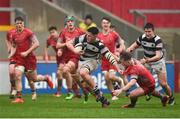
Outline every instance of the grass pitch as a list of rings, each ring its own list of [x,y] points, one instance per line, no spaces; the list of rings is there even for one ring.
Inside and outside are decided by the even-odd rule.
[[[31,99],[31,95],[23,95],[25,102],[22,104],[12,104],[9,99],[8,95],[0,95],[0,116],[1,118],[12,117],[17,118],[21,117],[26,118],[33,118],[37,117],[46,118],[50,117],[57,118],[111,118],[121,118],[119,117],[126,118],[140,118],[138,117],[144,118],[148,118],[152,117],[161,118],[161,117],[165,118],[180,117],[180,104],[179,102],[180,98],[180,94],[176,94],[175,96],[176,100],[176,104],[173,106],[167,105],[166,107],[162,107],[160,100],[154,97],[149,101],[145,101],[145,97],[140,97],[137,103],[136,108],[131,109],[127,109],[121,108],[121,106],[128,103],[129,99],[125,97],[121,96],[118,101],[111,101],[111,105],[107,108],[101,108],[101,104],[96,102],[94,97],[90,96],[89,100],[87,104],[83,104],[84,98],[78,99],[74,98],[73,100],[65,100],[65,95],[62,95],[62,96],[58,98],[54,97],[51,95],[46,95],[40,94],[39,93],[37,101],[32,101]],[[111,95],[104,95],[110,99],[111,99]]]

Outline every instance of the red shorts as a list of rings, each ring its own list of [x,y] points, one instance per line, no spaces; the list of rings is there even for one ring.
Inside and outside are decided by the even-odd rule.
[[[79,57],[80,56],[75,54],[71,55],[63,54],[60,58],[59,57],[57,62],[60,64],[66,64],[70,61],[71,61],[75,64],[76,68],[78,67]]]
[[[36,61],[37,61],[35,56],[33,55],[29,55],[31,56],[28,56],[24,58],[20,56],[16,57],[16,66],[24,66],[26,70],[36,70]]]
[[[12,56],[9,60],[10,63],[8,64],[16,64],[16,60],[15,56]]]
[[[142,87],[145,93],[145,96],[147,94],[151,94],[155,89],[155,85],[153,85],[148,87],[144,86],[141,86],[141,89]]]
[[[101,67],[102,71],[108,71],[112,70],[117,71],[116,67],[110,63],[109,64],[108,60],[104,59],[102,59]]]

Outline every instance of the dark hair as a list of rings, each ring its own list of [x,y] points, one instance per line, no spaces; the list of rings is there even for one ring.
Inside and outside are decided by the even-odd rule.
[[[15,18],[15,22],[18,21],[24,21],[24,19],[20,16],[19,16]]]
[[[124,51],[122,51],[120,57],[121,60],[126,61],[130,60],[132,57],[131,53]]]
[[[48,30],[50,32],[52,30],[56,30],[57,32],[57,27],[55,26],[50,26]]]
[[[145,27],[144,25],[144,31],[146,29],[150,29],[151,28],[154,32],[154,25],[151,23],[146,23]]]
[[[108,17],[104,17],[100,20],[102,21],[103,20],[108,20],[106,21],[111,22],[111,19]]]
[[[116,26],[112,24],[111,23],[110,28],[116,28]]]
[[[85,17],[85,19],[88,19],[93,20],[92,15],[91,14],[87,14]]]
[[[98,28],[96,27],[90,27],[87,31],[93,34],[93,35],[97,35],[99,32]]]

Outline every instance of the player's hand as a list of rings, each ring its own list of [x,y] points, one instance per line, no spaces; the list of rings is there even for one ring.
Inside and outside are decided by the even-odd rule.
[[[141,64],[145,64],[146,63],[146,59],[142,58],[144,59],[140,59]]]
[[[61,57],[62,55],[62,50],[60,49],[58,49],[57,54],[58,57]]]
[[[112,91],[113,95],[117,96],[121,94],[122,93],[122,89],[120,89]]]
[[[129,53],[133,51],[131,48],[127,48],[126,51],[126,52],[130,52]]]
[[[16,48],[15,47],[11,47],[10,49],[8,58],[10,58],[15,54],[16,50]]]
[[[20,55],[23,57],[24,57],[28,56],[28,52],[24,51],[26,52],[22,52]]]

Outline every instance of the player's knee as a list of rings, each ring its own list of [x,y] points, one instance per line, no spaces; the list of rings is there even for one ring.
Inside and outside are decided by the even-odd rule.
[[[85,77],[87,74],[87,72],[83,70],[80,70],[79,72],[80,76]]]
[[[162,87],[167,87],[167,85],[168,85],[166,81],[161,81],[160,84]]]
[[[69,67],[64,67],[62,72],[64,73],[62,74],[67,74],[69,71],[70,73],[70,71]]]

